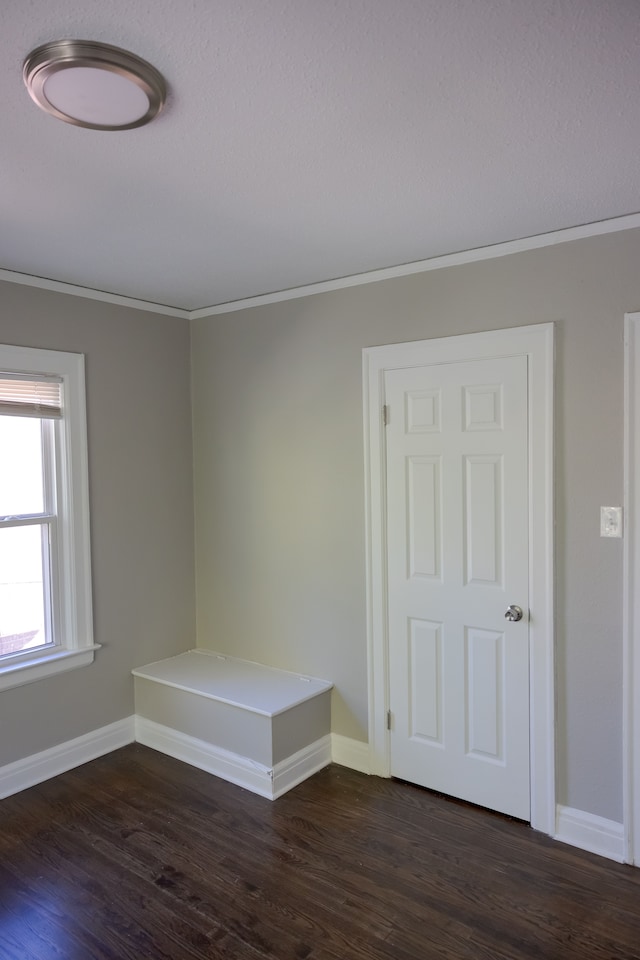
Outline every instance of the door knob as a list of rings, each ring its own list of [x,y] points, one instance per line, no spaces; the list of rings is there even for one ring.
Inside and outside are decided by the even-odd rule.
[[[516,605],[510,605],[507,610],[505,614],[505,619],[514,622],[520,621],[523,617],[523,611],[521,607]]]

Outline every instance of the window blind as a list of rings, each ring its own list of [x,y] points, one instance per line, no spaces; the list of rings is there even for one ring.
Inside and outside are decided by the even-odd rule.
[[[0,415],[7,415],[31,417],[60,419],[62,415],[62,378],[8,373],[0,371]]]

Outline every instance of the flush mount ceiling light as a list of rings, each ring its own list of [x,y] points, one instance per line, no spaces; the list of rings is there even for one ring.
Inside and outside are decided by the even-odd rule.
[[[133,54],[114,46],[92,41],[62,40],[42,45],[30,53],[23,64],[23,78],[31,97],[40,108],[66,122],[84,127],[101,130],[124,130],[139,127],[151,121],[163,107],[166,96],[166,86],[162,75],[150,64]]]

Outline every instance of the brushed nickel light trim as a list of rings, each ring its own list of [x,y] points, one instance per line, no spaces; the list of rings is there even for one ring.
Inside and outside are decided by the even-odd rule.
[[[141,58],[120,48],[99,42],[67,39],[47,43],[33,50],[23,62],[23,78],[32,99],[44,111],[66,122],[82,127],[100,130],[123,130],[136,128],[148,123],[158,114],[164,105],[167,91],[164,79],[157,69]],[[56,105],[47,97],[46,86],[48,80],[63,71],[73,70],[79,68],[86,68],[92,71],[105,71],[129,82],[137,88],[130,91],[135,102],[131,103],[123,122],[101,122],[88,116],[92,105],[86,104],[83,109],[84,116],[74,116],[72,112],[65,112],[64,106],[59,101]],[[118,95],[126,90],[122,84],[116,84]],[[139,96],[140,91],[145,95],[148,105],[145,110],[144,102]],[[131,120],[131,110],[136,115]]]

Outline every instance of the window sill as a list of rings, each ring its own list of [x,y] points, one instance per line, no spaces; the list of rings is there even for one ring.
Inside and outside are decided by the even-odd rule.
[[[102,645],[94,644],[83,648],[74,650],[60,650],[39,656],[29,660],[11,664],[7,663],[0,666],[0,691],[26,684],[67,671],[91,664],[94,659],[94,653]]]

